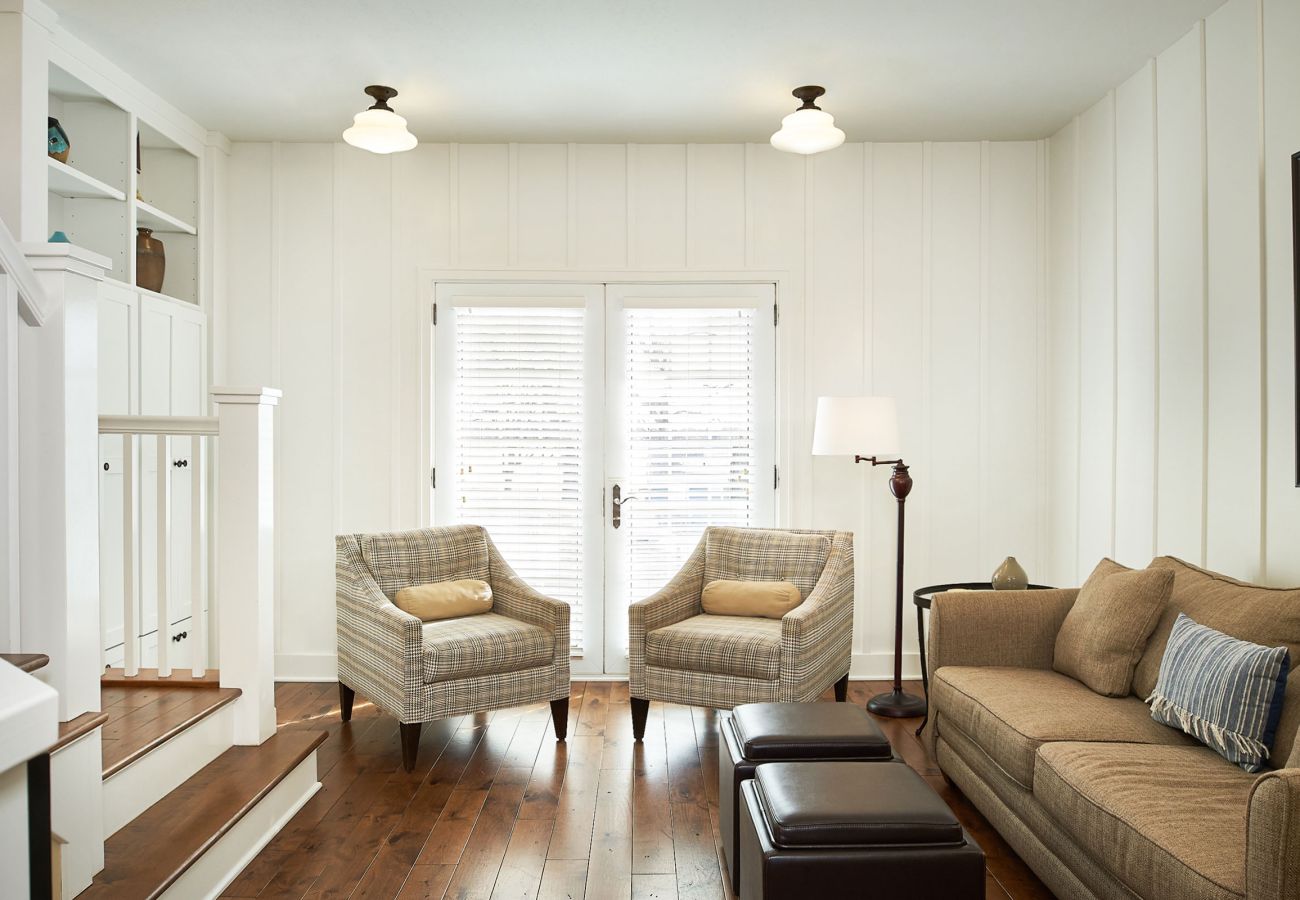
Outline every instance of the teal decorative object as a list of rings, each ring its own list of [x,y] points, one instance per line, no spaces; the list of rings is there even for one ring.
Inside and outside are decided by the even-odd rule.
[[[71,243],[67,235],[61,230],[57,230],[53,232],[48,240],[49,243]]]
[[[48,146],[47,151],[48,155],[63,163],[67,162],[70,149],[70,139],[56,117],[47,117],[47,134]]]

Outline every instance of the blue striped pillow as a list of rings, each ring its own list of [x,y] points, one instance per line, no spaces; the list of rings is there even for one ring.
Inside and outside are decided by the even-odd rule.
[[[1154,719],[1191,735],[1248,772],[1259,772],[1268,758],[1281,714],[1290,658],[1286,647],[1270,648],[1236,639],[1197,623],[1180,612],[1168,640],[1155,689],[1148,699]]]

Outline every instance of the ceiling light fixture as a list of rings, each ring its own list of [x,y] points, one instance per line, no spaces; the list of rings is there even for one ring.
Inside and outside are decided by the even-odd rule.
[[[365,93],[376,100],[372,106],[354,116],[354,124],[343,132],[343,138],[348,144],[374,153],[385,154],[410,150],[419,142],[407,129],[407,120],[396,114],[386,102],[399,94],[394,88],[378,85],[370,85],[365,88]]]
[[[807,155],[818,153],[840,146],[845,141],[845,133],[834,125],[834,117],[817,107],[814,101],[825,93],[825,88],[818,86],[810,85],[797,88],[791,94],[803,103],[795,112],[783,117],[781,129],[771,136],[771,144],[779,150]]]

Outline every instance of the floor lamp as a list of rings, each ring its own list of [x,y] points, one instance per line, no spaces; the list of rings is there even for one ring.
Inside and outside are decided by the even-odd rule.
[[[902,673],[904,547],[904,518],[905,502],[913,483],[908,467],[900,457],[896,407],[892,397],[819,397],[817,407],[812,454],[818,456],[853,456],[855,463],[867,462],[874,466],[891,465],[890,491],[897,501],[898,512],[893,682],[892,691],[876,695],[869,700],[867,708],[878,715],[902,718],[923,716],[926,712],[926,700],[903,691]]]

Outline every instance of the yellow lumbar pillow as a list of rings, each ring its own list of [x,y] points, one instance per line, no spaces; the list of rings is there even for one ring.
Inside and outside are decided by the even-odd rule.
[[[705,586],[702,593],[702,605],[705,613],[713,615],[760,617],[779,619],[803,602],[798,589],[793,583],[782,581],[749,581],[715,580]]]
[[[487,582],[475,579],[467,579],[418,585],[400,589],[395,595],[394,604],[400,609],[426,622],[485,613],[491,610],[493,602],[492,590]]]

